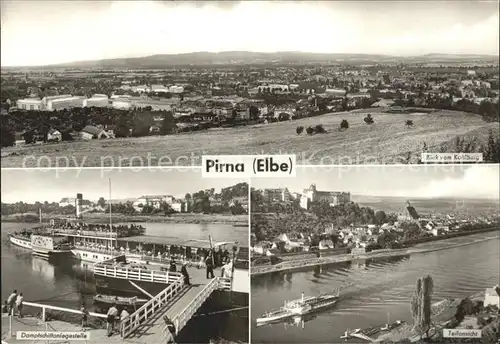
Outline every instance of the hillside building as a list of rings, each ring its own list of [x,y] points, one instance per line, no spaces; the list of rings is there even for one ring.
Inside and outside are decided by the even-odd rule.
[[[288,189],[286,188],[280,189],[282,188],[277,188],[279,189],[265,189],[262,194],[264,199],[268,202],[286,202],[290,201],[291,197],[291,195]]]
[[[300,206],[304,209],[309,209],[311,202],[328,202],[329,205],[332,206],[349,203],[351,200],[351,196],[349,192],[322,191],[318,191],[315,184],[312,184],[308,189],[304,189],[300,200]]]

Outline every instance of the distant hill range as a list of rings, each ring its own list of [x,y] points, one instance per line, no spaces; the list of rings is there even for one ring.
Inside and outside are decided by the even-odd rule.
[[[399,56],[364,54],[338,54],[295,52],[281,52],[269,53],[240,51],[218,52],[197,52],[181,54],[165,54],[134,58],[123,58],[86,61],[82,61],[46,66],[54,68],[122,68],[129,69],[152,68],[166,68],[180,66],[203,66],[226,65],[248,65],[271,64],[298,64],[321,63],[365,64],[384,63],[450,63],[454,62],[463,63],[478,61],[483,62],[498,62],[498,56],[490,55],[459,55],[433,54],[405,57]]]
[[[461,198],[422,198],[409,196],[407,197],[390,197],[382,196],[378,197],[361,195],[352,195],[351,200],[357,203],[361,206],[365,206],[370,207],[376,210],[383,210],[387,212],[399,212],[408,211],[412,217],[415,216],[418,218],[419,214],[426,213],[443,212],[443,213],[459,211],[470,214],[474,214],[477,212],[498,212],[499,201],[494,199],[475,199],[471,198],[467,199]],[[413,209],[408,209],[408,201]]]

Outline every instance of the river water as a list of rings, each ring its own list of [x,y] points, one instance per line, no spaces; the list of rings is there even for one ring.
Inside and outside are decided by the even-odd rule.
[[[232,224],[209,224],[203,223],[199,224],[181,223],[133,222],[134,225],[142,225],[146,230],[145,234],[153,236],[163,236],[184,238],[190,240],[208,240],[208,236],[211,235],[213,241],[215,242],[236,241],[243,245],[248,245],[249,240],[248,227],[233,226]],[[129,223],[121,223],[124,224],[131,224]]]
[[[74,309],[78,309],[83,300],[90,310],[92,303],[92,299],[95,294],[95,285],[92,271],[85,268],[82,263],[75,260],[69,260],[65,262],[50,263],[42,259],[33,257],[30,250],[11,245],[7,235],[23,228],[29,228],[37,225],[21,223],[2,223],[1,240],[1,266],[2,300],[6,300],[9,294],[15,289],[23,293],[25,300],[35,302]],[[190,322],[190,328],[196,327],[196,337],[187,336],[182,332],[187,341],[207,342],[211,338],[221,337],[232,340],[247,338],[248,324],[248,317],[240,312],[200,317]],[[208,232],[214,236],[214,231],[220,230],[220,226],[226,226],[223,231],[229,233],[233,232],[232,237],[215,237],[214,241],[228,241],[233,240],[243,242],[248,240],[248,230],[244,228],[233,227],[229,225],[202,225],[192,224],[188,225],[147,223],[147,234],[174,236],[178,234],[188,238],[208,239]],[[212,326],[214,321],[223,326]],[[199,235],[196,235],[196,226],[198,226]],[[240,231],[240,235],[234,235],[236,231]],[[183,235],[189,232],[189,236]]]
[[[486,233],[446,240],[448,243],[459,244],[486,238],[492,239],[468,245],[403,257],[350,262],[327,265],[289,273],[284,272],[252,277],[251,292],[252,343],[312,343],[341,342],[340,337],[346,329],[362,328],[384,324],[389,316],[390,321],[400,320],[411,321],[410,306],[409,301],[413,293],[416,279],[429,273],[434,279],[433,303],[445,298],[457,298],[472,295],[500,283],[500,239],[494,238],[499,232]],[[341,288],[341,299],[335,306],[296,326],[281,324],[255,327],[255,319],[268,311],[280,308],[285,300],[300,299],[302,291],[308,297],[335,290]],[[432,247],[442,247],[444,241],[418,245],[419,248]]]

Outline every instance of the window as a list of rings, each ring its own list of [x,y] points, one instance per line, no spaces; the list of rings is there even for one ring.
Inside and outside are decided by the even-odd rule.
[[[29,106],[30,110],[34,110],[35,106],[34,105],[30,105],[30,108]]]

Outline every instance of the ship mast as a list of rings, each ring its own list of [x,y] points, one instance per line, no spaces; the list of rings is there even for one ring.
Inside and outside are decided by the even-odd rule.
[[[112,242],[112,232],[113,234],[112,225],[112,211],[111,194],[111,178],[109,178],[109,202],[108,200],[109,206],[109,220],[110,230],[111,244]],[[116,242],[115,245],[117,244]]]

